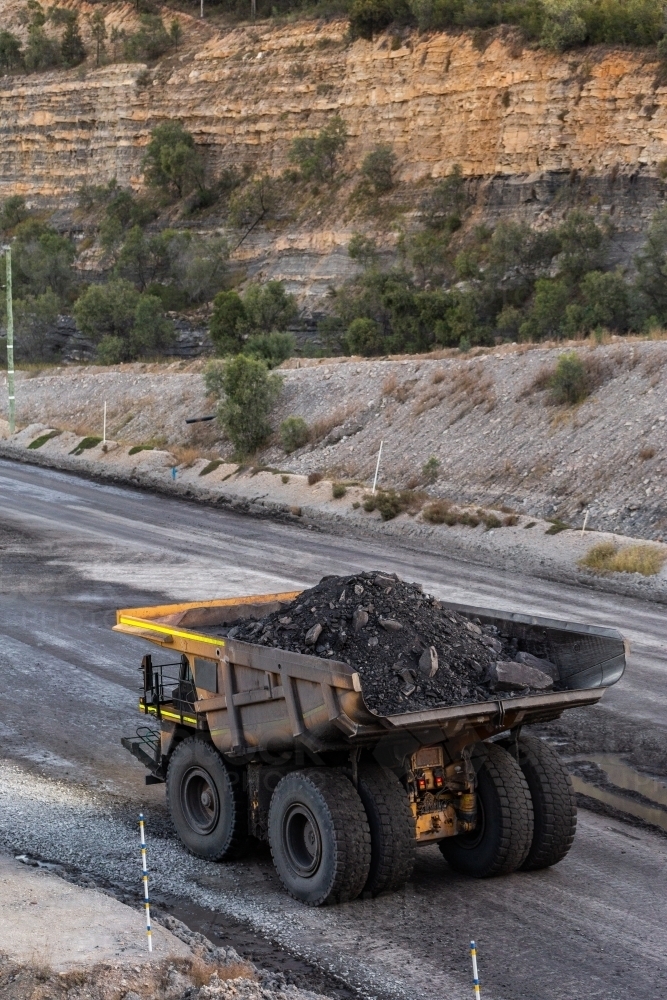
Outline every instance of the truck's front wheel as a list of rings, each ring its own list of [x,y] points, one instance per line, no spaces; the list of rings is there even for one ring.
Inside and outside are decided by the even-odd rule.
[[[236,855],[247,838],[246,815],[241,788],[240,776],[228,770],[220,754],[209,744],[197,738],[188,738],[178,745],[170,759],[166,781],[167,803],[178,836],[191,853],[208,860],[226,860]]]
[[[311,906],[352,900],[362,891],[369,872],[371,856],[371,843],[369,827],[361,800],[351,781],[342,772],[327,768],[313,768],[302,771],[291,772],[281,779],[272,796],[268,821],[268,838],[275,867],[284,886],[293,897]]]
[[[531,797],[527,782],[517,762],[505,749],[495,744],[480,744],[473,753],[473,761],[477,775],[477,827],[471,832],[439,841],[440,850],[450,866],[456,871],[479,878],[507,874],[521,867],[530,849],[533,836],[533,815]]]

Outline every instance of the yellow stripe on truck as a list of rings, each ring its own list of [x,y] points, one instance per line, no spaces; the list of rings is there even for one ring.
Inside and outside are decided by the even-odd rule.
[[[212,638],[191,632],[178,630],[168,626],[157,625],[145,619],[138,619],[126,616],[121,616],[119,624],[127,625],[133,627],[138,627],[145,631],[149,631],[164,635],[187,639],[214,645],[222,649],[225,645],[224,640],[220,639]]]

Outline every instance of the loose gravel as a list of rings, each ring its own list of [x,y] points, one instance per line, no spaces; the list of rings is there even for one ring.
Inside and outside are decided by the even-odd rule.
[[[499,635],[495,626],[474,622],[440,604],[435,598],[424,594],[419,584],[402,582],[398,577],[373,571],[351,576],[327,576],[285,608],[256,621],[243,620],[219,631],[231,638],[347,662],[360,674],[366,706],[380,715],[490,700],[497,680],[496,664],[515,659],[517,644]],[[517,695],[531,688],[512,691]]]

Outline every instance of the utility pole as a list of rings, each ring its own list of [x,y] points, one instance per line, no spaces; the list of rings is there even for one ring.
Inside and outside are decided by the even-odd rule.
[[[7,331],[7,369],[8,391],[9,425],[10,435],[15,433],[15,401],[14,368],[13,321],[12,286],[11,251],[11,246],[5,246],[6,270]]]
[[[251,0],[251,18],[254,22],[256,19],[256,0]]]

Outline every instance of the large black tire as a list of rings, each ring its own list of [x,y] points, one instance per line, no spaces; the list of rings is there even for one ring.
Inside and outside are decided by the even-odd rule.
[[[514,871],[522,866],[531,847],[533,836],[533,821],[531,797],[526,780],[518,764],[508,751],[495,744],[478,744],[473,753],[473,762],[477,775],[477,825],[474,831],[439,841],[441,852],[453,870],[478,878],[503,875]]]
[[[247,839],[247,809],[239,772],[228,769],[222,757],[212,745],[192,736],[177,746],[170,758],[166,780],[167,803],[178,836],[190,852],[199,857],[216,861],[233,858],[241,853]]]
[[[369,873],[363,892],[376,895],[384,891],[393,891],[403,886],[412,874],[415,858],[415,825],[405,788],[392,771],[373,763],[365,763],[359,766],[357,788],[365,810],[370,830],[371,846],[371,860]]]
[[[516,744],[508,744],[508,750],[515,753],[518,744],[518,762],[525,777],[531,794],[534,817],[534,832],[530,850],[521,867],[523,871],[537,870],[555,865],[567,855],[575,837],[577,818],[576,798],[570,775],[552,748],[536,736],[521,736]]]
[[[312,906],[342,902],[354,899],[361,893],[367,880],[371,859],[371,841],[369,827],[361,800],[351,781],[343,772],[327,768],[312,768],[289,773],[278,783],[271,799],[268,822],[268,838],[275,867],[285,888],[294,898]]]

